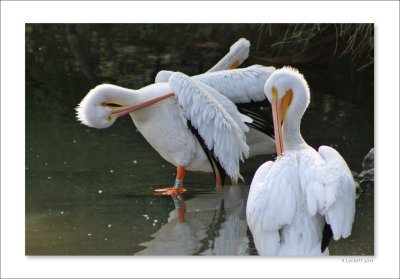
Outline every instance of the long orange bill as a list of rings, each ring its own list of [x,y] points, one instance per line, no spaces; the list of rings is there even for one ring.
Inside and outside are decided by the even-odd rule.
[[[287,90],[281,100],[278,99],[278,91],[274,86],[272,89],[272,94],[273,98],[272,103],[272,109],[274,126],[275,136],[276,147],[278,156],[281,156],[283,152],[283,144],[282,123],[285,118],[287,113],[293,97],[293,93],[292,89]]]
[[[170,97],[174,96],[174,93],[170,93],[165,95],[164,95],[150,100],[139,104],[132,105],[119,108],[112,111],[111,114],[114,117],[118,118],[125,115],[130,113],[141,109],[156,103]]]
[[[275,140],[277,153],[278,156],[281,156],[283,151],[282,128],[281,130],[281,126],[282,120],[281,101],[278,98],[277,94],[273,94],[272,110],[274,127],[275,136]]]
[[[240,61],[238,60],[236,60],[236,62],[235,60],[229,68],[231,69],[235,69],[240,65]]]

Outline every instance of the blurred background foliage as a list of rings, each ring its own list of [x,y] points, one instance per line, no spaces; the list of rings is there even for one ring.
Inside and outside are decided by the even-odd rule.
[[[26,24],[26,81],[28,102],[45,105],[49,103],[53,106],[75,106],[88,90],[97,84],[107,82],[136,89],[152,82],[157,72],[162,69],[178,70],[190,75],[204,72],[228,51],[230,45],[243,36],[252,42],[250,56],[244,66],[256,63],[278,67],[289,65],[315,73],[314,84],[332,94],[338,94],[352,101],[367,98],[369,106],[373,105],[373,92],[369,91],[365,96],[356,96],[353,86],[364,86],[356,81],[358,77],[367,78],[373,83],[374,67],[374,24],[368,24]],[[333,84],[318,83],[318,75],[329,76]],[[345,87],[337,75],[343,75],[349,79]],[[144,55],[149,49],[158,55],[151,56]],[[85,92],[77,92],[75,88],[84,88]],[[68,98],[64,97],[67,90]]]

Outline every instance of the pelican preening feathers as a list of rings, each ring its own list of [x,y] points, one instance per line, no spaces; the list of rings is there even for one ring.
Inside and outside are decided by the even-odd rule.
[[[136,127],[150,144],[164,159],[177,167],[176,179],[173,187],[158,190],[164,194],[171,195],[179,209],[178,196],[185,191],[183,184],[186,171],[214,172],[217,185],[223,185],[225,172],[234,182],[241,178],[238,162],[254,155],[277,152],[278,156],[275,162],[270,161],[263,164],[254,175],[247,203],[247,219],[259,255],[317,255],[328,254],[327,244],[332,235],[335,240],[350,236],[355,210],[355,185],[348,167],[337,151],[330,147],[321,146],[317,152],[306,143],[300,133],[301,118],[309,103],[309,88],[304,78],[298,71],[288,67],[277,70],[273,67],[254,65],[246,68],[234,69],[248,57],[249,42],[242,38],[232,46],[228,54],[206,73],[190,77],[183,73],[168,71],[160,71],[155,78],[155,83],[137,90],[106,84],[100,85],[91,90],[77,107],[77,117],[85,125],[97,128],[108,128],[119,117],[129,114]],[[244,115],[245,111],[237,109],[242,104],[257,102],[267,103],[267,99],[272,105],[273,129],[267,119],[260,120],[251,113]],[[272,129],[275,134],[275,142],[272,137]]]
[[[253,122],[250,118],[240,114],[234,103],[257,101],[265,99],[263,92],[263,85],[273,69],[261,66],[252,66],[248,68],[208,73],[190,78],[182,73],[173,73],[170,77],[168,82],[155,83],[138,90],[133,90],[111,85],[100,85],[90,91],[77,108],[79,121],[88,126],[98,128],[107,128],[119,117],[130,114],[137,128],[147,140],[160,154],[164,159],[178,167],[183,167],[187,170],[211,172],[212,168],[197,138],[189,128],[194,126],[209,150],[213,150],[216,158],[228,175],[234,180],[240,179],[239,168],[239,160],[248,157],[250,151],[247,145],[245,134],[249,129],[243,122]],[[264,136],[270,143],[268,152],[273,153],[273,142],[270,137]]]
[[[256,65],[247,68],[231,70],[220,70],[224,67],[232,68],[240,64],[248,55],[249,44],[247,40],[241,39],[231,47],[230,52],[214,67],[207,73],[188,78],[185,74],[168,71],[161,72],[156,79],[157,82],[137,90],[133,90],[107,84],[99,85],[90,91],[77,108],[77,117],[85,125],[97,128],[108,128],[117,118],[129,113],[137,128],[151,145],[164,159],[177,167],[177,174],[174,187],[165,189],[166,194],[178,194],[184,191],[183,182],[186,170],[193,171],[215,172],[217,185],[222,185],[225,171],[234,182],[241,177],[239,170],[239,161],[253,155],[274,152],[274,142],[271,136],[263,134],[253,128],[269,126],[239,113],[235,104],[239,104],[262,101],[266,99],[263,89],[265,82],[275,68]],[[244,123],[250,123],[250,130]]]
[[[338,152],[329,146],[321,146],[317,152],[305,142],[300,133],[300,126],[301,118],[310,101],[308,85],[304,78],[298,71],[291,68],[285,67],[274,72],[267,81],[265,85],[265,93],[272,106],[276,145],[278,157],[275,162],[270,161],[263,164],[254,175],[249,194],[246,214],[249,227],[253,235],[256,248],[260,255],[305,256],[328,255],[327,244],[332,234],[335,240],[348,237],[351,232],[355,211],[355,184],[349,168]]]

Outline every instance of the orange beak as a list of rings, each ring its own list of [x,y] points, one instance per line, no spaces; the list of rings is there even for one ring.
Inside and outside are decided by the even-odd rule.
[[[283,140],[282,127],[282,123],[285,118],[287,111],[292,99],[292,94],[293,96],[292,90],[288,90],[282,99],[278,99],[278,91],[274,86],[272,89],[272,98],[273,96],[272,105],[272,110],[274,127],[275,137],[276,148],[278,156],[281,156],[283,152]]]
[[[149,106],[165,99],[171,97],[175,95],[173,93],[169,93],[169,94],[164,95],[150,100],[142,103],[128,106],[118,108],[113,110],[110,115],[112,117],[118,118],[125,115],[130,113],[141,109]]]
[[[231,69],[235,69],[240,65],[240,61],[238,60],[234,61],[233,64],[228,68]]]

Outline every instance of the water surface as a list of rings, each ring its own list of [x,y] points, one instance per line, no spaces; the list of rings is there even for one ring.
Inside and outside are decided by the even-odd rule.
[[[152,32],[137,31],[141,36],[126,37],[124,33],[111,33],[109,28],[90,25],[71,27],[60,25],[26,25],[26,254],[31,255],[217,255],[255,255],[256,251],[245,221],[245,203],[252,176],[260,164],[275,157],[269,155],[252,158],[241,166],[245,181],[235,186],[226,186],[220,191],[215,191],[214,181],[211,174],[188,173],[185,179],[187,191],[184,196],[187,208],[186,223],[178,224],[172,200],[168,197],[152,195],[154,189],[172,185],[175,177],[175,167],[164,161],[151,147],[136,129],[129,118],[119,119],[110,129],[98,130],[86,127],[76,121],[74,108],[94,84],[108,82],[132,88],[139,88],[153,82],[156,73],[162,69],[178,70],[190,75],[206,71],[223,55],[233,40],[222,47],[211,40],[201,46],[195,38],[185,45],[166,48],[163,42],[155,43]],[[323,144],[333,146],[342,154],[353,171],[360,172],[363,158],[374,144],[373,129],[373,80],[370,74],[349,74],[349,70],[339,62],[319,70],[320,65],[298,65],[309,81],[312,93],[311,104],[302,122],[303,136],[310,145],[317,147]],[[357,203],[356,217],[351,237],[331,244],[330,250],[333,255],[374,255],[374,189],[373,184],[364,185]],[[250,57],[245,66],[263,62]]]

